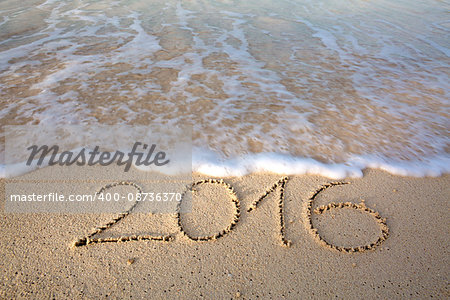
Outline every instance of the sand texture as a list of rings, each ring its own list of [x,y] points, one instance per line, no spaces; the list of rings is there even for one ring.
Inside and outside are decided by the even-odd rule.
[[[317,176],[283,176],[272,174],[257,174],[236,178],[214,179],[195,173],[191,181],[192,197],[185,197],[179,207],[189,205],[189,213],[150,214],[141,212],[129,213],[124,205],[122,214],[112,213],[10,213],[4,211],[6,185],[39,177],[44,169],[13,179],[1,181],[2,212],[0,218],[0,298],[114,298],[149,298],[264,299],[347,298],[449,298],[449,270],[449,177],[429,178],[397,177],[381,171],[367,170],[363,178],[337,181]],[[71,189],[98,191],[107,181],[107,174],[99,174],[102,182],[85,182],[82,177],[70,183]],[[60,184],[57,179],[39,183],[43,189],[50,190]],[[150,183],[135,181],[144,191],[151,188]],[[109,188],[134,189],[133,185]]]

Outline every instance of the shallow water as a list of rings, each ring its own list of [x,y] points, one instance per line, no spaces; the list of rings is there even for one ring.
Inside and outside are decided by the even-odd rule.
[[[164,124],[168,126],[193,127],[194,169],[213,175],[237,175],[254,171],[271,171],[283,173],[318,173],[333,177],[348,175],[357,176],[363,167],[377,167],[402,175],[437,175],[450,170],[449,141],[449,34],[450,30],[449,5],[443,1],[334,1],[328,0],[314,1],[58,1],[1,1],[0,6],[0,125],[37,124],[55,126],[63,124]]]

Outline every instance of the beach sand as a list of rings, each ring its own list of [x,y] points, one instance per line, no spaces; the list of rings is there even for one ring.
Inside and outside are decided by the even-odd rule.
[[[247,209],[283,177],[275,174],[256,174],[235,178],[224,178],[224,182],[232,186],[240,203],[240,218],[234,227],[221,238],[204,241],[194,241],[181,233],[174,214],[130,214],[95,237],[104,238],[137,235],[161,235],[174,237],[169,241],[134,241],[91,244],[73,248],[73,242],[88,235],[94,228],[110,221],[115,214],[31,213],[5,213],[3,201],[0,222],[0,298],[7,298],[141,298],[207,298],[273,299],[328,298],[449,298],[449,270],[449,175],[436,178],[418,178],[394,176],[380,170],[366,170],[363,178],[341,180],[347,184],[325,188],[310,200],[316,191],[325,184],[336,181],[313,175],[292,176],[285,182],[283,209],[285,239],[290,241],[290,247],[284,246],[281,239],[279,205],[281,183],[249,213]],[[205,183],[197,186],[191,213],[182,214],[180,218],[183,229],[189,237],[212,236],[228,226],[237,212],[230,191],[221,183]],[[70,183],[71,189],[95,192],[104,184],[100,182],[84,182],[82,177]],[[42,169],[12,180],[1,180],[1,199],[5,200],[5,188],[9,183],[39,178],[46,170]],[[314,213],[314,208],[332,203],[352,202],[359,205],[332,208],[320,214]],[[59,183],[55,180],[38,184],[49,191]],[[358,247],[378,243],[372,250],[358,251]],[[209,178],[200,174],[193,174],[193,182]],[[308,202],[312,205],[312,218],[308,217]],[[145,190],[150,188],[147,183],[136,182]],[[340,248],[353,248],[356,252],[347,253]],[[311,228],[310,219],[318,233],[318,237]],[[387,240],[381,237],[388,233]],[[386,228],[382,225],[386,217]]]

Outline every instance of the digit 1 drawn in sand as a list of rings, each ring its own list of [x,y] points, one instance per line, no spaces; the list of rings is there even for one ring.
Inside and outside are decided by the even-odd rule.
[[[185,236],[194,241],[206,241],[215,240],[229,233],[236,225],[239,221],[240,215],[240,202],[233,187],[230,184],[226,183],[222,180],[210,179],[202,180],[193,183],[183,194],[181,201],[178,203],[176,216],[179,229]],[[216,234],[215,235],[195,237],[188,234],[184,229],[182,224],[180,210],[182,202],[185,196],[188,191],[193,191],[194,187],[198,186],[204,184],[215,184],[220,185],[226,188],[233,204],[235,209],[233,219],[227,227]]]
[[[129,215],[131,211],[135,208],[138,202],[139,201],[135,200],[131,207],[127,210],[119,214],[115,217],[109,222],[101,226],[96,227],[85,237],[77,240],[73,242],[72,246],[77,247],[86,246],[90,244],[94,244],[112,242],[144,241],[148,240],[161,241],[169,241],[173,239],[171,236],[164,236],[136,235],[124,236],[117,238],[95,238],[96,235],[113,226],[122,220]],[[129,186],[133,187],[137,190],[139,194],[142,194],[143,192],[142,188],[137,184],[132,182],[123,181],[106,185],[99,190],[95,195],[99,195],[106,190],[118,186]]]
[[[320,243],[328,248],[344,252],[362,252],[368,250],[372,250],[386,240],[389,234],[389,229],[386,223],[386,219],[381,217],[379,213],[365,206],[364,202],[356,204],[350,202],[338,203],[332,202],[326,205],[322,205],[314,210],[314,213],[320,215],[332,209],[355,209],[369,214],[374,217],[381,230],[381,236],[374,242],[367,245],[352,247],[342,247],[333,245],[322,238],[318,231],[314,226],[312,220],[312,205],[315,198],[322,192],[331,187],[349,184],[349,182],[333,182],[321,186],[309,199],[307,203],[307,217],[308,221],[306,224],[309,230]]]
[[[250,212],[255,209],[256,209],[260,202],[279,187],[280,187],[280,191],[278,205],[279,222],[280,226],[280,232],[279,232],[282,245],[288,247],[291,245],[291,241],[285,238],[285,232],[284,213],[283,215],[284,207],[284,192],[286,184],[289,179],[288,177],[283,177],[278,181],[259,198],[251,204],[247,211]]]

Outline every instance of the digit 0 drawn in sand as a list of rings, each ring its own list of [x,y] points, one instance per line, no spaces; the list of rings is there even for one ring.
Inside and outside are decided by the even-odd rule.
[[[369,244],[355,247],[347,247],[337,246],[330,243],[321,236],[316,228],[314,227],[312,219],[312,206],[313,202],[317,197],[318,195],[330,187],[351,184],[348,182],[333,182],[321,186],[318,190],[316,190],[307,202],[307,217],[308,221],[306,224],[309,230],[321,244],[329,248],[342,252],[346,252],[350,253],[355,252],[362,252],[368,250],[373,250],[385,240],[386,240],[389,234],[389,229],[386,223],[386,219],[381,217],[379,213],[369,208],[362,201],[360,204],[356,204],[349,202],[338,203],[332,202],[326,205],[323,205],[313,210],[313,212],[318,215],[324,214],[326,212],[335,209],[352,209],[364,212],[374,217],[376,222],[381,230],[381,234],[376,241]]]
[[[206,241],[215,240],[231,232],[236,225],[239,221],[240,217],[240,202],[233,187],[227,183],[222,180],[212,179],[205,179],[207,180],[202,180],[192,183],[190,187],[184,192],[180,201],[177,206],[177,211],[176,216],[179,229],[183,234],[185,236],[191,240],[196,241]],[[214,184],[223,186],[227,191],[234,206],[234,213],[233,218],[230,224],[224,229],[217,233],[213,235],[196,237],[191,235],[186,232],[182,224],[181,215],[180,210],[182,202],[186,195],[187,191],[195,191],[195,187],[203,184]]]
[[[261,197],[254,201],[247,211],[250,212],[256,209],[260,202],[279,187],[280,187],[280,191],[278,201],[278,210],[280,230],[279,233],[282,245],[287,247],[291,247],[291,241],[286,239],[285,234],[284,211],[284,192],[286,184],[290,178],[286,177],[283,177],[264,193]]]
[[[138,202],[136,199],[130,208],[124,212],[120,213],[109,222],[101,226],[96,227],[85,237],[77,240],[73,242],[72,246],[77,247],[86,246],[90,244],[95,244],[111,242],[145,241],[149,240],[158,241],[169,241],[173,239],[171,236],[166,236],[162,235],[158,236],[144,235],[136,235],[124,236],[116,238],[95,238],[95,236],[107,229],[110,228],[122,220],[131,213],[131,212],[136,206]],[[140,194],[144,193],[141,187],[135,183],[131,182],[123,181],[106,185],[101,188],[95,195],[99,195],[108,189],[119,186],[129,186],[134,187]]]

